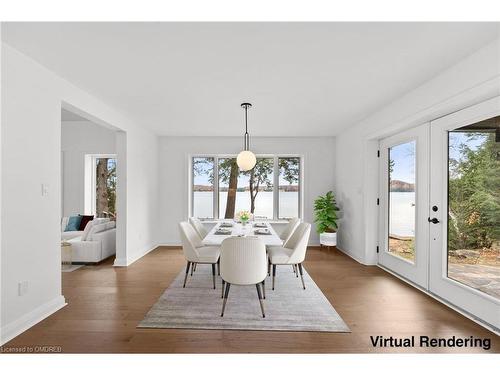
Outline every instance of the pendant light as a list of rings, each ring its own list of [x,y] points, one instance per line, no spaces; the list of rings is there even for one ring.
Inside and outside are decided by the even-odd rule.
[[[245,123],[244,146],[244,150],[239,153],[237,157],[237,165],[241,171],[246,171],[250,170],[255,167],[256,161],[256,157],[253,152],[249,151],[249,139],[247,118],[247,114],[248,108],[253,106],[249,103],[241,103],[241,107],[245,109]]]

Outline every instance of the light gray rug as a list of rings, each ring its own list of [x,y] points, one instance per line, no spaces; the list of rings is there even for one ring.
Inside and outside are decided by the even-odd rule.
[[[257,292],[255,286],[245,286],[231,285],[224,317],[220,316],[222,307],[221,288],[221,277],[216,277],[216,291],[212,287],[211,265],[199,265],[193,276],[188,278],[186,288],[182,288],[185,271],[181,272],[163,294],[137,327],[144,328],[167,328],[249,330],[350,332],[349,328],[304,269],[305,291],[299,278],[295,277],[291,266],[277,266],[276,289],[271,291],[271,277],[266,278],[266,297],[264,301],[266,317],[262,318]]]

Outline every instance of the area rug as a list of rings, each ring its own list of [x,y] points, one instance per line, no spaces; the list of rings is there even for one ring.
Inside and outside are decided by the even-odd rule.
[[[182,287],[185,271],[181,272],[165,291],[138,326],[140,328],[212,329],[217,330],[258,330],[291,331],[350,332],[349,328],[305,270],[304,271],[305,291],[302,287],[300,279],[295,276],[291,266],[278,266],[277,270],[275,291],[271,290],[271,277],[266,278],[266,297],[264,301],[266,317],[262,318],[257,292],[255,286],[245,286],[231,285],[224,317],[220,316],[222,307],[221,288],[221,278],[217,276],[216,291],[212,287],[211,266],[199,264],[193,276],[188,277],[186,288]]]

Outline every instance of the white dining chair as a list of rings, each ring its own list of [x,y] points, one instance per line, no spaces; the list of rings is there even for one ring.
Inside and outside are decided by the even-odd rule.
[[[294,231],[292,235],[283,246],[272,246],[268,247],[268,259],[269,263],[272,267],[272,291],[275,287],[276,265],[290,265],[298,267],[302,281],[303,289],[305,289],[305,285],[303,275],[302,262],[304,261],[311,229],[311,224],[307,223],[300,223]]]
[[[281,240],[285,243],[292,235],[294,231],[299,224],[300,223],[300,219],[295,217],[296,218],[291,218],[288,223],[279,236]]]
[[[202,223],[199,219],[194,217],[190,217],[189,220],[189,221],[196,231],[201,238],[202,240],[207,236],[208,232]]]
[[[182,244],[183,252],[187,262],[186,271],[183,287],[185,287],[190,267],[193,270],[196,264],[212,264],[213,285],[213,289],[216,289],[215,278],[215,265],[218,264],[220,253],[220,248],[217,246],[205,246],[200,237],[191,224],[187,222],[180,222],[179,226]]]
[[[294,231],[300,223],[300,219],[296,217],[290,219],[288,223],[279,236],[280,238],[283,242],[283,247],[286,247],[285,244],[291,237]],[[295,265],[291,265],[294,273],[298,278],[298,273],[297,269]],[[270,276],[270,266],[268,269],[268,273]]]
[[[223,303],[221,316],[223,318],[231,284],[242,285],[255,285],[256,287],[262,313],[262,317],[265,318],[265,314],[263,300],[265,296],[266,260],[266,249],[262,240],[256,237],[231,237],[224,240],[221,245],[220,262],[220,274],[222,279],[223,291]]]

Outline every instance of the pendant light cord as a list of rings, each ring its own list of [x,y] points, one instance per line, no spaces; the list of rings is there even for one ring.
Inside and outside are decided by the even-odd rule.
[[[244,144],[244,150],[249,150],[249,139],[248,128],[247,113],[248,105],[246,105],[244,106],[245,110],[245,127]]]

